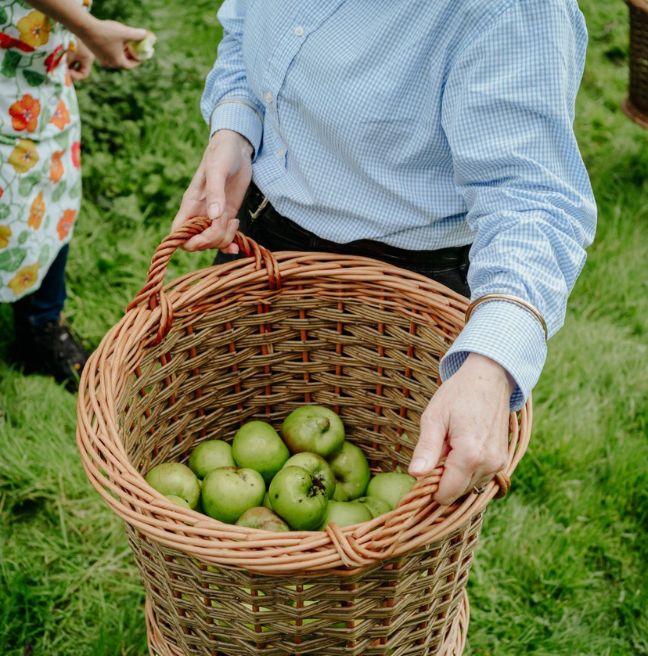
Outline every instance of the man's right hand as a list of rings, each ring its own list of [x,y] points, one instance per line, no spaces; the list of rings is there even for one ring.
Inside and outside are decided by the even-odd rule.
[[[223,252],[233,254],[238,252],[238,247],[233,240],[239,225],[237,215],[252,177],[252,161],[253,150],[251,144],[239,133],[227,130],[219,130],[212,137],[203,156],[202,160],[183,198],[180,208],[172,224],[172,230],[177,230],[185,221],[195,216],[206,216],[212,220],[212,225],[200,234],[187,241],[183,247],[186,251],[193,251],[217,248]]]

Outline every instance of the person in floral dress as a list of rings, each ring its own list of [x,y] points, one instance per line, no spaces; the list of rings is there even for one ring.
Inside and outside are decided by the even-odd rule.
[[[73,81],[89,76],[95,55],[101,64],[113,68],[134,68],[139,62],[127,43],[145,39],[148,32],[111,21],[102,21],[92,17],[82,0],[42,0],[29,3],[19,0],[0,0],[0,302],[13,305],[16,340],[11,354],[25,371],[51,374],[59,381],[74,382],[88,357],[81,344],[60,317],[66,295],[64,274],[69,244],[80,207],[81,192],[80,121]]]

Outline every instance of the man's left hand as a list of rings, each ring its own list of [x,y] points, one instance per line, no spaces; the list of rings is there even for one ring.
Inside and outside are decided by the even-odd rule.
[[[442,456],[446,456],[445,467],[435,498],[440,505],[449,505],[474,487],[478,487],[490,481],[507,464],[510,399],[515,385],[504,368],[488,358],[472,352],[457,372],[439,388],[422,415],[420,437],[412,458],[409,473],[417,477],[431,472],[437,465]]]

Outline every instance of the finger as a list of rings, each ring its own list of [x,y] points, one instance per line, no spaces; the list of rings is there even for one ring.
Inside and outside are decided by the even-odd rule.
[[[187,251],[203,250],[213,248],[218,248],[221,244],[225,245],[223,242],[226,226],[226,221],[220,219],[213,222],[211,226],[206,229],[201,233],[188,240],[183,247]]]
[[[409,473],[414,476],[420,476],[429,473],[434,470],[441,457],[447,433],[447,425],[435,409],[434,413],[426,410],[421,419],[421,430],[419,439],[413,454],[409,469]]]
[[[223,241],[219,247],[221,249],[229,247],[233,243],[237,229],[238,231],[239,224],[239,220],[236,218],[229,220],[227,224]]]
[[[123,25],[123,30],[122,35],[125,41],[141,41],[148,36],[148,30],[141,28],[134,28],[129,26]]]
[[[189,219],[195,216],[198,216],[204,213],[204,200],[202,201],[193,198],[189,198],[185,196],[181,202],[179,209],[172,223],[171,230],[173,233],[177,230]]]
[[[444,471],[435,498],[440,505],[449,505],[470,489],[470,484],[474,475],[478,468],[476,464],[477,460],[474,453],[468,452],[464,449],[459,450],[452,449],[446,459]]]
[[[238,244],[232,242],[230,245],[224,248],[220,249],[222,253],[231,254],[238,254],[240,251]]]
[[[184,223],[188,219],[205,213],[204,184],[204,176],[202,164],[197,170],[192,179],[183,197],[177,213],[172,223],[172,231],[178,230]]]
[[[222,215],[226,206],[225,189],[226,176],[219,162],[214,162],[210,161],[214,156],[207,155],[205,163],[205,191],[207,211],[208,217],[213,220],[216,219]]]

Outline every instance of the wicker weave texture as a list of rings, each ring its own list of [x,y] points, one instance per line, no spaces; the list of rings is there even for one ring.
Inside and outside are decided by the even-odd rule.
[[[469,607],[468,598],[465,594],[455,621],[455,625],[447,643],[442,649],[439,656],[461,656],[466,643],[469,620]],[[166,643],[160,631],[153,613],[152,606],[147,600],[146,609],[146,615],[147,633],[149,649],[151,656],[187,656]]]
[[[644,127],[648,127],[648,2],[644,0],[628,0],[630,15],[630,83],[629,96],[624,103],[624,110],[631,118]]]
[[[310,253],[269,253],[239,234],[237,241],[248,258],[187,275],[162,288],[166,265],[176,247],[206,224],[199,219],[165,240],[154,256],[147,283],[121,322],[110,331],[85,368],[79,396],[78,444],[89,480],[124,522],[164,646],[181,654],[236,656],[306,655],[429,656],[441,654],[456,628],[484,509],[506,484],[526,448],[531,430],[531,405],[511,418],[507,469],[479,495],[471,494],[449,507],[439,507],[432,499],[442,472],[441,466],[419,482],[395,511],[360,525],[317,532],[270,533],[224,524],[196,512],[176,506],[148,486],[142,476],[151,466],[170,459],[185,461],[198,441],[215,438],[230,440],[242,421],[258,417],[277,424],[293,409],[304,403],[320,403],[340,412],[350,439],[364,449],[373,471],[388,471],[409,464],[422,411],[437,388],[439,360],[461,328],[467,301],[446,288],[420,276],[369,259]]]

